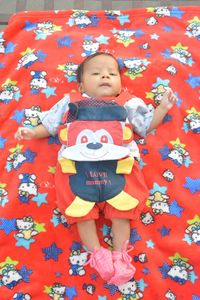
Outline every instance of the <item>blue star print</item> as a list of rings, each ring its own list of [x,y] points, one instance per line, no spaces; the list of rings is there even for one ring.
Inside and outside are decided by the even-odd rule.
[[[189,74],[189,78],[186,80],[184,81],[186,82],[194,89],[196,87],[200,86],[200,76],[194,76],[191,74]]]
[[[38,207],[39,207],[43,204],[47,204],[49,202],[46,200],[46,196],[49,194],[45,193],[44,194],[38,193],[38,195],[32,198],[32,201],[36,202]]]
[[[186,182],[183,186],[188,189],[189,189],[192,194],[197,193],[195,192],[200,191],[200,178],[197,178],[193,179],[189,177],[186,177]]]
[[[36,28],[37,27],[37,23],[32,23],[27,20],[26,22],[25,20],[25,24],[26,24],[23,28],[24,30],[29,31],[30,31]]]
[[[46,96],[46,98],[49,98],[51,96],[56,96],[55,92],[56,88],[57,87],[53,88],[55,87],[50,87],[48,86],[47,88],[42,90],[42,94],[43,92]]]
[[[21,269],[19,271],[20,275],[22,276],[23,280],[24,281],[28,283],[30,282],[30,275],[32,274],[32,270],[28,270],[26,266],[24,264]]]
[[[11,120],[15,120],[19,125],[24,117],[24,110],[18,111],[20,110],[16,110],[15,109],[14,114],[11,118]]]
[[[135,243],[135,242],[141,240],[141,236],[139,235],[136,228],[133,228],[131,231],[130,238],[130,242],[133,246]]]
[[[4,149],[4,145],[7,141],[7,139],[4,139],[1,135],[0,137],[0,149]]]
[[[135,30],[134,36],[137,38],[139,38],[143,35],[145,35],[145,33],[140,29],[136,29],[138,30]]]
[[[165,236],[169,236],[170,230],[172,230],[163,225],[162,228],[158,229],[158,230],[163,238],[164,235]]]
[[[15,218],[13,219],[8,220],[4,218],[0,218],[0,230],[3,230],[7,236],[8,235],[13,231],[16,230],[16,220]]]
[[[65,295],[67,296],[69,300],[74,300],[72,299],[78,295],[76,289],[75,285],[74,287],[70,287],[66,286],[66,291]]]
[[[58,248],[56,244],[54,242],[53,244],[46,248],[42,248],[42,251],[45,255],[45,260],[48,260],[52,259],[56,261],[58,261],[59,255],[63,252],[61,248]]]
[[[123,25],[126,23],[130,23],[129,16],[130,15],[121,15],[117,17],[117,18],[122,26]]]
[[[180,10],[178,7],[173,7],[171,10],[170,15],[171,17],[175,17],[179,19],[182,19],[182,15],[186,12]]]
[[[108,44],[108,41],[110,38],[103,35],[100,35],[100,36],[96,38],[96,41],[100,44]]]
[[[170,205],[170,214],[177,216],[179,218],[181,218],[181,214],[184,209],[183,207],[179,206],[177,201],[175,199]]]
[[[58,45],[58,47],[64,47],[65,46],[69,48],[70,46],[71,48],[71,43],[75,41],[68,36],[65,36],[62,38],[57,39]]]
[[[5,52],[6,54],[11,53],[13,53],[15,49],[15,47],[18,45],[11,43],[13,42],[9,42],[5,48]]]

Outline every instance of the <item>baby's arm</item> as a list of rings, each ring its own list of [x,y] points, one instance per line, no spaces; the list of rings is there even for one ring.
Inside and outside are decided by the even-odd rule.
[[[37,139],[48,137],[50,136],[50,134],[46,128],[41,124],[36,127],[31,129],[29,128],[23,127],[19,127],[16,133],[15,134],[15,138],[19,140],[26,139],[26,140]]]
[[[169,109],[171,109],[176,102],[177,101],[177,97],[174,94],[171,89],[168,89],[164,94],[162,99],[161,100],[160,104],[157,107],[154,112],[153,118],[151,122],[150,126],[147,131],[148,132],[149,132],[154,129],[160,124],[167,113]]]

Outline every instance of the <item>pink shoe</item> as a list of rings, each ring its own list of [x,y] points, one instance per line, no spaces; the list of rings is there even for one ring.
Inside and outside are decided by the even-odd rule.
[[[127,282],[132,278],[135,273],[135,267],[131,264],[132,258],[127,254],[134,248],[132,247],[128,248],[129,241],[127,240],[124,244],[122,251],[113,251],[113,258],[114,268],[115,272],[113,277],[112,277],[108,283],[111,284],[119,285],[123,284]]]
[[[96,250],[92,252],[88,252],[92,255],[90,255],[90,259],[88,261],[85,265],[90,264],[90,266],[96,269],[96,270],[102,278],[103,279],[106,281],[110,280],[110,279],[114,274],[114,269],[112,256],[112,252],[105,248],[102,247],[98,250]]]

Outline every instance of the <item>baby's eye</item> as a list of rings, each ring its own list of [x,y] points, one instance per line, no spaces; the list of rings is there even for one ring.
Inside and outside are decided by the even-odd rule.
[[[94,73],[91,74],[93,75],[99,75],[99,73],[98,72],[94,72]]]
[[[112,73],[111,71],[110,75],[113,76],[117,76],[117,74],[116,73]]]

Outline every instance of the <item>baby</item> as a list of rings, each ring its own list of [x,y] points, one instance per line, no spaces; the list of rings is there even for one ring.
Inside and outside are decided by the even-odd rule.
[[[120,285],[129,281],[135,273],[135,267],[132,265],[128,247],[130,235],[130,221],[136,219],[148,196],[148,191],[141,171],[138,165],[139,151],[134,139],[134,132],[143,137],[161,123],[168,110],[172,108],[177,99],[171,89],[166,90],[159,104],[153,111],[142,100],[126,92],[122,92],[120,69],[116,58],[108,53],[97,52],[84,60],[79,66],[77,73],[79,92],[67,95],[57,103],[50,110],[40,114],[41,124],[33,129],[23,127],[19,127],[15,135],[17,139],[29,139],[43,138],[58,134],[62,145],[58,155],[58,162],[55,177],[55,183],[57,195],[57,204],[61,211],[67,218],[70,224],[76,223],[81,241],[87,248],[90,254],[89,262],[92,267],[96,269],[100,276],[110,284]],[[113,251],[101,246],[96,229],[96,221],[101,213],[112,222]]]

